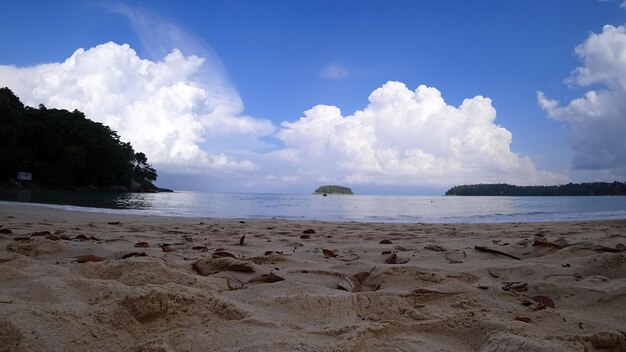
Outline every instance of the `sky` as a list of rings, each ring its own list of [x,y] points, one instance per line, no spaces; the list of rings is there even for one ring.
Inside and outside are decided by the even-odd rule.
[[[173,189],[218,192],[257,192],[310,193],[321,184],[341,184],[360,194],[439,194],[458,184],[506,182],[517,185],[626,180],[626,0],[544,0],[284,1],[224,0],[202,1],[0,1],[0,49],[0,86],[8,86],[26,105],[84,111],[89,119],[107,124],[138,151],[144,152],[159,174],[157,185]]]

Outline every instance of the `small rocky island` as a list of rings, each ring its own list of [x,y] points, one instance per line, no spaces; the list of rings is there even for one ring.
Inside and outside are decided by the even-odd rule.
[[[344,186],[332,185],[324,185],[326,186],[322,186],[318,187],[315,191],[314,194],[321,194],[325,195],[330,194],[339,194],[354,195],[353,191],[349,188]]]

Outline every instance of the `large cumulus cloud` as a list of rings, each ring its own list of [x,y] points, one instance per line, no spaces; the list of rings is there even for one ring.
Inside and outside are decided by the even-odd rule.
[[[209,151],[204,145],[208,136],[214,136],[250,139],[273,133],[274,127],[271,122],[242,115],[243,105],[235,89],[222,77],[216,77],[216,70],[208,70],[204,59],[194,55],[186,56],[176,48],[157,62],[141,58],[129,45],[110,42],[86,50],[78,49],[64,62],[39,65],[31,67],[0,66],[0,85],[9,87],[28,105],[43,104],[50,107],[81,110],[91,119],[105,124],[118,131],[122,139],[131,142],[135,149],[146,153],[150,161],[160,168],[173,171],[207,169],[226,171],[252,170],[258,167],[248,160],[237,160],[220,151],[218,145]]]
[[[208,176],[237,186],[253,185],[248,190],[280,189],[284,186],[322,182],[345,182],[351,184],[448,185],[475,182],[507,182],[521,184],[559,183],[566,180],[563,175],[537,170],[530,158],[511,152],[512,135],[507,129],[496,124],[496,112],[489,98],[478,96],[466,100],[458,107],[447,104],[436,88],[420,86],[413,91],[400,82],[389,82],[372,92],[365,108],[346,116],[336,106],[318,105],[305,112],[303,118],[284,121],[278,129],[269,121],[244,115],[244,106],[237,91],[230,83],[218,57],[206,44],[159,17],[122,5],[113,11],[128,18],[142,42],[143,50],[149,57],[141,56],[127,44],[107,43],[86,49],[78,49],[64,61],[27,67],[0,65],[0,86],[9,86],[26,104],[85,111],[88,118],[108,125],[119,133],[122,140],[131,142],[135,149],[145,152],[158,171],[196,173],[200,184]],[[606,81],[599,68],[577,73],[581,84]],[[350,77],[346,68],[330,65],[322,73],[323,77],[337,79]],[[623,81],[608,80],[614,89],[623,93]],[[546,100],[547,104],[556,111],[558,103]],[[280,143],[264,142],[278,139]]]
[[[575,169],[584,170],[594,170],[597,175],[611,175],[615,177],[626,177],[626,27],[606,25],[600,34],[592,34],[574,50],[583,62],[583,66],[579,67],[568,81],[577,86],[591,87],[584,95],[562,106],[558,101],[547,98],[543,92],[538,92],[538,102],[548,113],[551,118],[568,124],[570,128],[569,142],[575,154],[572,162]]]
[[[291,164],[301,179],[333,180],[355,183],[401,184],[409,185],[432,184],[445,185],[470,182],[511,182],[519,184],[553,183],[565,180],[562,176],[537,170],[530,159],[512,152],[509,148],[513,137],[509,131],[495,123],[496,113],[490,99],[480,96],[464,100],[459,107],[447,105],[438,89],[421,85],[414,92],[400,82],[388,82],[370,94],[368,107],[345,117],[336,106],[318,105],[305,112],[305,116],[294,122],[284,121],[276,136],[285,143],[285,149],[275,152],[275,156]]]
[[[176,48],[161,59],[155,61],[140,57],[130,46],[110,42],[88,49],[77,49],[66,61],[28,67],[0,66],[0,85],[10,87],[27,104],[84,111],[90,119],[107,124],[138,150],[144,151],[160,171],[181,172],[216,175],[235,174],[231,182],[251,182],[257,184],[307,184],[313,182],[346,182],[353,184],[447,185],[472,182],[508,182],[520,184],[553,183],[564,181],[563,176],[537,170],[531,160],[510,150],[512,133],[495,123],[496,113],[490,99],[479,96],[466,100],[458,107],[448,105],[436,88],[420,86],[414,92],[399,82],[389,82],[371,93],[367,107],[345,117],[336,106],[318,105],[309,110],[298,120],[284,121],[278,129],[269,121],[246,116],[243,112],[243,104],[237,92],[211,63],[196,55],[186,56]],[[285,145],[269,153],[258,137],[270,135],[278,139]]]

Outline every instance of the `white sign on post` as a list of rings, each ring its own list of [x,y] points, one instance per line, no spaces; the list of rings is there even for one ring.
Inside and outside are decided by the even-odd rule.
[[[17,180],[20,181],[31,181],[32,179],[32,174],[29,172],[18,172],[17,175]]]

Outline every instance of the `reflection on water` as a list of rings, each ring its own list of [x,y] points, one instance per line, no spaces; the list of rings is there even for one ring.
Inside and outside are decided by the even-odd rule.
[[[70,205],[74,206],[100,208],[121,209],[149,209],[153,207],[153,203],[149,197],[139,193],[121,193],[99,192],[81,192],[59,191],[16,190],[0,191],[0,199],[5,200],[29,203],[52,204]]]
[[[341,221],[454,223],[537,221],[626,218],[626,197],[455,197],[433,196],[335,196],[272,194],[230,194],[187,192],[161,193],[125,193],[34,191],[0,191],[0,200],[45,204],[66,209],[138,214],[230,218],[275,218]]]

